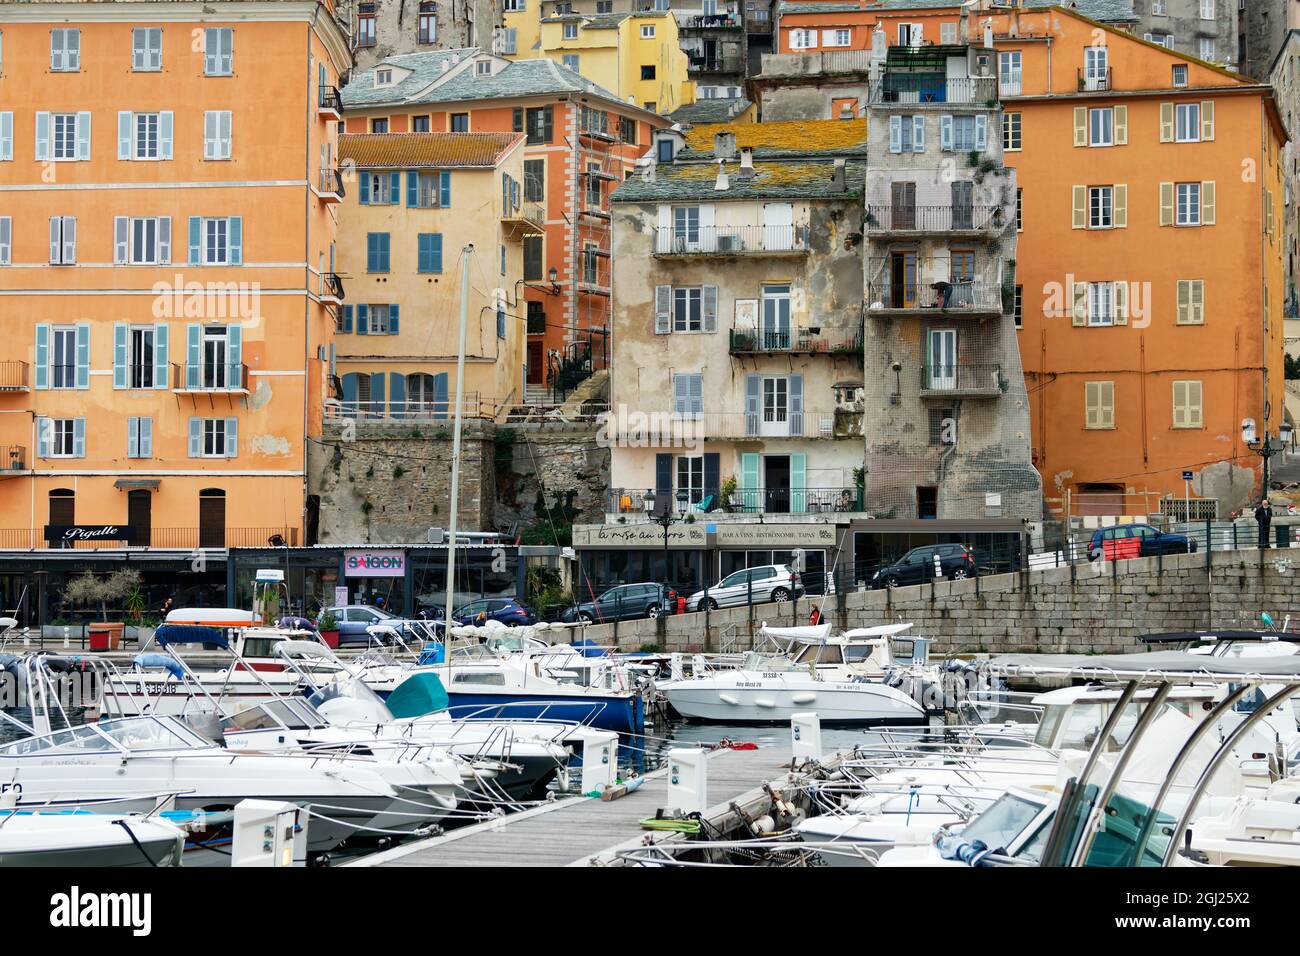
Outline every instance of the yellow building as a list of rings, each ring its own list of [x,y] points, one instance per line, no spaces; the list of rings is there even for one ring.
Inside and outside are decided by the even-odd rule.
[[[0,291],[5,301],[0,327],[6,347],[0,366],[0,442],[7,450],[0,488],[0,548],[95,546],[212,549],[304,541],[305,445],[319,430],[339,288],[330,282],[338,191],[334,159],[340,108],[336,86],[351,62],[347,43],[327,3],[121,2],[0,4]]]
[[[335,340],[342,407],[330,406],[329,413],[354,418],[423,421],[449,418],[455,398],[463,249],[471,244],[464,407],[468,415],[493,419],[524,395],[526,332],[520,300],[524,235],[541,233],[545,218],[538,204],[524,202],[523,134],[510,132],[450,133],[346,134],[340,137],[340,157],[351,183],[340,212],[338,268],[348,289]]]
[[[689,59],[681,48],[676,18],[668,11],[648,11],[595,14],[575,13],[545,15],[539,4],[519,11],[505,13],[499,52],[512,59],[550,58],[626,100],[653,112],[666,113],[695,102],[695,84],[688,76]]]

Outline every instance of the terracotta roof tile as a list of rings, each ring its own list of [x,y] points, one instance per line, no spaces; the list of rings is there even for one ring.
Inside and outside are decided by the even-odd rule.
[[[752,147],[756,158],[790,158],[822,154],[865,155],[867,146],[867,122],[866,118],[843,120],[798,120],[755,123],[736,123],[698,124],[685,132],[686,146],[680,155],[684,159],[707,157],[713,153],[715,133],[730,132],[736,136],[736,148]]]
[[[350,161],[360,168],[405,168],[494,167],[507,150],[524,139],[523,133],[485,132],[481,133],[420,133],[344,134],[339,137],[339,156],[341,161]]]

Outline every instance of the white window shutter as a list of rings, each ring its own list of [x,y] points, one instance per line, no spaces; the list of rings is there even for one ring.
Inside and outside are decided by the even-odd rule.
[[[912,117],[913,126],[912,131],[912,146],[913,152],[924,152],[925,146],[925,123],[924,116],[919,114]]]
[[[47,161],[51,159],[51,125],[50,112],[42,112],[35,113],[35,160],[40,161]]]
[[[945,114],[940,117],[941,145],[941,151],[953,151],[953,116]]]
[[[13,111],[0,112],[0,161],[13,161]]]
[[[128,217],[118,216],[114,218],[114,264],[124,264],[128,263],[129,241],[130,221]]]
[[[704,285],[701,290],[702,308],[702,331],[707,332],[716,332],[717,328],[718,287],[714,285]]]
[[[131,160],[133,155],[133,132],[134,124],[133,113],[126,111],[118,111],[118,150],[117,159],[122,160]]]
[[[62,224],[62,260],[64,264],[76,264],[76,217],[63,217]]]
[[[158,264],[171,264],[171,216],[159,217],[157,226],[158,244]]]
[[[896,115],[891,115],[889,119],[889,151],[892,153],[901,153],[902,149],[901,142],[901,132],[903,117]]]
[[[655,334],[669,334],[672,329],[672,287],[668,285],[660,285],[656,287],[655,302]]]
[[[159,158],[163,160],[171,160],[173,156],[173,119],[174,115],[172,111],[162,111],[159,116]]]
[[[62,217],[54,216],[49,218],[49,264],[57,264],[61,263],[62,249],[62,238],[61,229]]]
[[[672,207],[665,203],[658,206],[658,224],[655,248],[658,253],[669,253],[672,248],[672,234],[673,230]]]
[[[11,265],[12,220],[9,216],[0,217],[0,265]]]
[[[81,111],[76,114],[76,151],[77,159],[82,161],[89,160],[91,156],[90,148],[91,138],[91,113],[87,111]]]
[[[981,113],[976,115],[975,120],[975,147],[977,151],[984,151],[987,147],[987,114]]]

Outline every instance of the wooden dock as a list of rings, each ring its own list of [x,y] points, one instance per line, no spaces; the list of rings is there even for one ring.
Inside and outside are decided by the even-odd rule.
[[[560,866],[600,864],[612,858],[615,851],[635,847],[651,834],[657,842],[677,835],[640,829],[639,823],[665,805],[667,790],[666,768],[645,775],[641,788],[619,799],[610,801],[584,797],[561,798],[553,803],[454,830],[446,835],[419,841],[351,861],[345,866]],[[762,784],[788,782],[791,753],[788,744],[749,750],[719,749],[707,757],[707,797],[711,806],[704,816],[714,826],[725,827],[733,816],[729,805],[766,804]]]

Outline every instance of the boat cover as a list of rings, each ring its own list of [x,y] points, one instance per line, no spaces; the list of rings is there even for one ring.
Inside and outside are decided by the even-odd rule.
[[[164,647],[173,644],[199,643],[223,649],[229,649],[229,643],[221,629],[207,626],[183,624],[165,624],[159,626],[155,633],[155,642]]]
[[[1239,642],[1271,642],[1275,641],[1300,642],[1300,634],[1287,632],[1240,630],[1225,630],[1221,631],[1187,631],[1155,633],[1140,636],[1139,640],[1146,644],[1169,643],[1188,643],[1198,641]]]
[[[591,658],[608,656],[606,650],[595,642],[584,638],[572,642],[571,646],[584,657]]]
[[[137,655],[132,662],[133,669],[140,670],[150,667],[160,667],[166,669],[170,674],[178,679],[183,679],[184,675],[183,669],[177,661],[169,655],[151,652],[145,652]]]
[[[437,675],[430,672],[419,672],[412,675],[397,685],[385,700],[386,705],[396,718],[418,717],[446,709],[449,704],[449,696]]]
[[[1005,655],[990,660],[990,667],[995,671],[1008,674],[1043,675],[1047,674],[1105,680],[1140,678],[1178,682],[1219,679],[1271,683],[1300,682],[1300,656],[1280,656],[1228,658],[1174,651],[1160,651],[1113,655],[1079,655],[1063,654]]]
[[[788,627],[773,627],[764,623],[761,628],[760,634],[782,640],[796,640],[804,642],[822,642],[829,636],[831,628],[830,623],[815,625]]]

